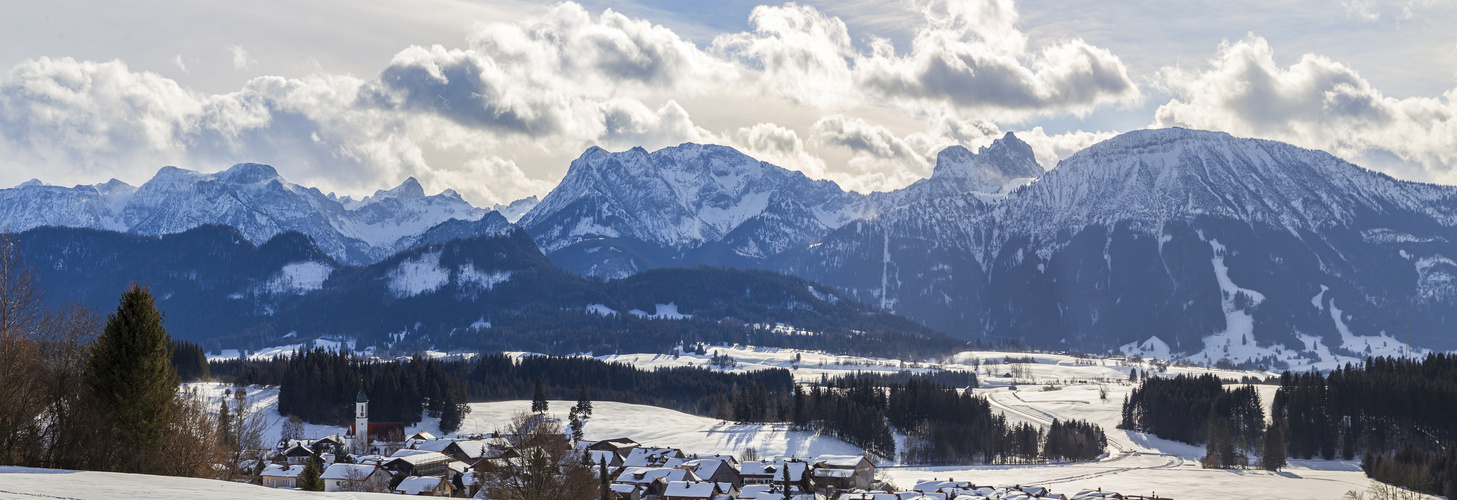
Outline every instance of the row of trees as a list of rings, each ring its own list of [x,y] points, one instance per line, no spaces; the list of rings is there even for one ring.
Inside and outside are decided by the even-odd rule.
[[[1432,354],[1422,359],[1392,358],[1369,358],[1361,365],[1347,365],[1327,373],[1282,374],[1272,408],[1274,419],[1287,428],[1288,455],[1301,458],[1321,457],[1326,459],[1362,457],[1363,469],[1374,478],[1425,492],[1453,497],[1457,492],[1457,420],[1457,358],[1450,354]]]
[[[0,239],[0,382],[0,464],[193,476],[214,476],[213,466],[226,460],[216,420],[197,396],[178,392],[179,380],[168,335],[149,291],[134,285],[122,295],[118,309],[103,322],[95,312],[78,305],[50,309],[31,269],[24,267],[13,242]]]
[[[306,421],[336,425],[346,425],[352,421],[352,412],[355,395],[362,389],[370,397],[372,418],[388,422],[418,423],[425,415],[440,419],[441,431],[455,432],[469,411],[466,395],[457,378],[447,371],[445,363],[417,355],[407,361],[395,363],[374,363],[358,359],[348,354],[317,349],[286,358],[279,382],[280,388],[278,405],[280,413],[300,416]]]
[[[1167,439],[1198,445],[1206,445],[1207,453],[1202,465],[1209,468],[1231,468],[1256,464],[1255,457],[1262,457],[1261,465],[1273,471],[1285,465],[1281,436],[1283,431],[1273,426],[1269,429],[1276,439],[1271,446],[1267,446],[1265,415],[1258,393],[1253,386],[1247,385],[1226,389],[1221,378],[1211,374],[1198,375],[1181,375],[1172,378],[1148,377],[1125,398],[1119,428],[1139,430]]]

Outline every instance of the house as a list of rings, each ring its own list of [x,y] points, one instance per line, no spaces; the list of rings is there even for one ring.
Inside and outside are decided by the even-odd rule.
[[[328,467],[320,476],[325,482],[325,491],[329,492],[346,491],[360,491],[376,489],[382,490],[387,488],[391,475],[381,467],[371,464],[349,464],[337,463]]]
[[[1105,492],[1100,489],[1096,490],[1084,490],[1075,494],[1070,498],[1073,500],[1103,500],[1107,499],[1122,500],[1126,497],[1125,496],[1115,492]]]
[[[921,480],[916,482],[911,491],[923,493],[947,493],[951,490],[956,489],[970,489],[975,490],[977,495],[986,496],[992,494],[993,489],[988,487],[978,488],[970,482],[962,481],[933,479],[931,480]]]
[[[643,487],[642,496],[661,496],[666,489],[668,483],[678,481],[702,481],[691,470],[680,468],[675,469],[642,467],[624,467],[614,482],[625,484],[639,485]]]
[[[632,450],[640,446],[638,443],[631,439],[625,438],[616,438],[596,442],[587,446],[587,450],[602,451],[613,451],[620,455],[625,456]]]
[[[783,500],[784,496],[784,491],[780,485],[762,484],[746,485],[742,491],[740,491],[736,498],[740,500]],[[796,486],[790,486],[790,498],[793,500],[817,500],[816,495],[811,492],[807,492]]]
[[[723,493],[718,487],[717,483],[705,481],[673,481],[668,483],[662,495],[664,500],[711,500],[714,496]]]
[[[306,466],[287,464],[274,464],[266,467],[260,475],[261,480],[263,485],[272,488],[298,488],[297,484],[298,476],[302,474]]]
[[[865,492],[844,493],[840,494],[837,500],[901,500],[897,494],[878,491]]]
[[[441,451],[456,460],[469,463],[473,463],[483,457],[488,455],[491,447],[489,442],[485,440],[453,440]]]
[[[645,448],[639,447],[631,450],[624,459],[623,465],[627,467],[662,467],[670,459],[686,457],[681,450],[670,448]]]
[[[775,484],[783,481],[783,474],[782,469],[788,468],[790,483],[795,484],[803,484],[809,464],[803,461],[793,460],[791,461],[746,461],[741,465],[740,472],[744,484]]]
[[[394,489],[394,493],[406,495],[423,496],[451,496],[453,492],[453,487],[450,482],[446,481],[442,477],[424,476],[412,476],[404,479]]]
[[[609,487],[615,500],[641,500],[644,489],[641,485],[635,484],[612,483]]]
[[[594,464],[598,464],[605,462],[609,469],[614,470],[623,465],[623,457],[614,451],[608,450],[594,450],[588,449],[586,452],[589,456],[590,461]]]
[[[726,460],[719,458],[694,458],[686,461],[675,467],[685,467],[694,471],[695,475],[706,481],[731,484],[735,490],[743,486],[743,479],[737,470]]]
[[[824,455],[815,459],[812,475],[817,486],[833,486],[843,490],[868,489],[873,485],[876,472],[876,465],[862,455]]]
[[[407,439],[414,441],[431,441],[440,439],[435,436],[427,431],[422,430],[413,435]]]
[[[301,442],[296,442],[284,450],[281,454],[288,464],[293,465],[300,465],[305,464],[308,460],[317,455],[308,446]]]
[[[443,476],[448,469],[448,465],[453,460],[448,456],[440,452],[420,450],[402,449],[397,451],[384,463],[383,467],[392,473],[402,473],[408,476]]]

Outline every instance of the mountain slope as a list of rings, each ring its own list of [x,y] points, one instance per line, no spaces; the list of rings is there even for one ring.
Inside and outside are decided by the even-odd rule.
[[[1457,189],[1398,181],[1322,153],[1275,142],[1236,138],[1219,133],[1171,129],[1126,133],[1073,155],[1041,178],[986,207],[966,197],[914,203],[837,230],[816,244],[782,256],[769,267],[834,285],[850,295],[957,335],[1016,340],[1040,346],[1130,350],[1187,356],[1200,361],[1275,364],[1292,356],[1322,357],[1400,353],[1408,325],[1419,345],[1445,349],[1457,348],[1457,340],[1447,334],[1457,323],[1450,306],[1457,305],[1457,268],[1447,256],[1456,254],[1453,201]]]

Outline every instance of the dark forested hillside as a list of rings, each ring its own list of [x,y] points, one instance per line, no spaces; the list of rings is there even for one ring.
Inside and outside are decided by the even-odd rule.
[[[524,231],[510,227],[491,234],[421,246],[366,266],[340,266],[299,233],[284,233],[256,247],[230,227],[206,226],[173,235],[153,237],[86,229],[40,228],[15,235],[25,258],[57,303],[78,301],[101,309],[132,281],[152,289],[174,335],[213,353],[226,348],[255,349],[323,337],[356,339],[355,348],[408,354],[423,349],[501,350],[512,349],[561,354],[584,352],[666,352],[679,343],[742,343],[888,356],[923,356],[959,347],[962,343],[898,316],[882,313],[808,280],[762,271],[745,271],[706,267],[657,270],[614,281],[579,277],[553,266]]]

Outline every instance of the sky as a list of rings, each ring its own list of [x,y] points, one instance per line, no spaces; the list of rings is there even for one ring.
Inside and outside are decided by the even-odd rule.
[[[450,188],[482,207],[549,192],[587,147],[657,149],[686,142],[728,144],[751,156],[862,192],[897,189],[931,174],[937,152],[955,144],[977,149],[1011,131],[1032,146],[1044,168],[1093,143],[1130,130],[1178,126],[1277,140],[1329,152],[1359,165],[1412,181],[1457,184],[1457,17],[1457,2],[1442,0],[917,0],[763,1],[587,0],[551,4],[510,0],[134,1],[21,0],[0,4],[0,187],[35,179],[54,185],[94,184],[114,178],[139,186],[166,164],[210,173],[240,162],[269,163],[290,181],[357,198],[415,177],[432,193]]]

